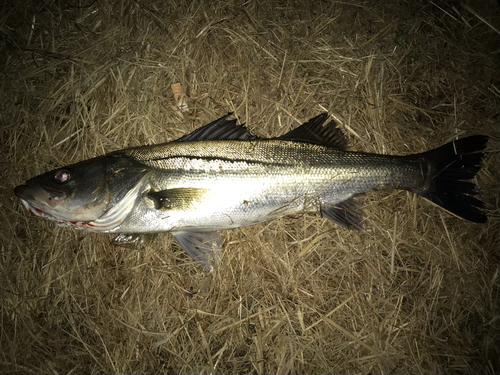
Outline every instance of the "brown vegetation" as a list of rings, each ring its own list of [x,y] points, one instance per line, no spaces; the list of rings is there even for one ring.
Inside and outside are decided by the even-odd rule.
[[[499,373],[499,166],[498,162],[500,90],[499,49],[500,13],[496,1],[283,1],[40,1],[4,1],[0,16],[0,153],[2,160],[0,258],[0,373],[310,373],[446,373],[488,374]],[[223,232],[224,248],[221,268],[210,277],[181,250],[168,233],[150,238],[143,250],[111,247],[111,236],[61,228],[26,214],[12,188],[38,173],[120,148],[173,140],[232,110],[255,133],[264,137],[282,134],[321,112],[328,111],[345,131],[354,150],[400,154],[423,151],[464,135],[483,134],[491,136],[484,166],[476,179],[488,208],[489,223],[482,225],[462,221],[406,191],[374,192],[361,198],[366,220],[364,234],[345,230],[320,217],[301,216]],[[190,112],[177,111],[170,86],[179,81],[185,89]]]

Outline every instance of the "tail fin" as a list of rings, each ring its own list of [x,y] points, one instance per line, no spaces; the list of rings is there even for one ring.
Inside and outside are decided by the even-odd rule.
[[[480,192],[475,184],[464,180],[471,180],[481,168],[481,163],[486,154],[480,151],[485,149],[489,137],[482,135],[476,135],[460,139],[444,145],[436,149],[425,152],[421,154],[425,159],[429,167],[428,174],[428,181],[425,190],[417,193],[456,215],[472,222],[483,223],[487,221],[487,216],[481,209],[485,207],[483,202],[474,197]]]

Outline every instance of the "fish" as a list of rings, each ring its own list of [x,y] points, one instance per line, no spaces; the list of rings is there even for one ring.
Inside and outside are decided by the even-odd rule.
[[[472,180],[480,170],[488,140],[486,135],[471,135],[425,152],[406,155],[387,155],[348,150],[348,138],[327,113],[322,113],[287,133],[273,138],[261,138],[252,134],[228,114],[171,142],[122,149],[50,171],[33,178],[13,190],[28,212],[62,226],[104,233],[116,233],[115,243],[128,243],[144,233],[170,232],[185,251],[207,271],[213,271],[219,262],[222,243],[219,231],[252,225],[292,214],[318,214],[345,228],[363,231],[363,215],[356,196],[374,190],[400,189],[410,191],[436,204],[455,216],[477,223],[487,223],[484,203],[478,199],[479,189]]]

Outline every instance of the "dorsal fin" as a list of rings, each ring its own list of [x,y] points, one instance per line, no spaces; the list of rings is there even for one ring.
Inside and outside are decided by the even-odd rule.
[[[176,141],[190,141],[213,140],[255,140],[259,137],[252,135],[244,125],[236,125],[236,120],[226,120],[233,113],[231,112],[226,115],[212,122],[197,129],[191,133],[181,137]]]
[[[341,129],[337,127],[335,121],[332,120],[323,126],[324,122],[328,119],[328,113],[322,113],[289,132],[277,138],[279,139],[299,141],[300,142],[315,143],[335,148],[339,150],[346,151],[348,148],[348,141]]]

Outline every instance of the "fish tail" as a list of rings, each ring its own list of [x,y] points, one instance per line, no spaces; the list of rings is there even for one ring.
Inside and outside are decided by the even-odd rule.
[[[452,213],[471,222],[483,223],[487,221],[487,216],[482,210],[486,205],[474,196],[479,194],[479,189],[473,182],[467,181],[473,179],[481,167],[481,163],[486,154],[484,151],[489,137],[482,135],[474,135],[451,142],[440,147],[420,154],[428,168],[426,183],[424,189],[415,192]]]

